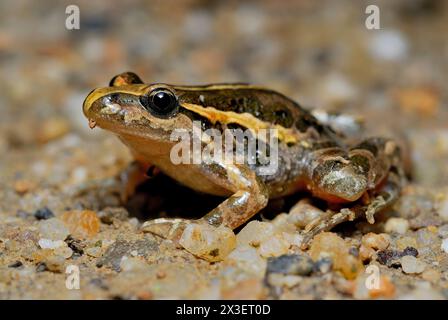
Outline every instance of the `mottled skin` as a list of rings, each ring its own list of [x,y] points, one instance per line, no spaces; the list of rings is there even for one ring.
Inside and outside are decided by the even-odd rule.
[[[320,123],[312,114],[284,95],[268,89],[244,84],[228,84],[204,86],[175,86],[164,84],[143,84],[139,77],[132,73],[123,73],[113,78],[109,87],[96,89],[89,94],[84,103],[83,110],[92,127],[97,125],[116,134],[130,149],[143,170],[154,165],[162,172],[189,187],[202,192],[227,197],[222,203],[197,222],[210,224],[214,226],[224,225],[233,229],[244,223],[265,206],[269,199],[285,196],[301,190],[307,190],[314,196],[331,203],[343,204],[348,208],[314,221],[305,228],[305,244],[318,232],[330,229],[337,224],[365,214],[369,222],[374,223],[373,215],[390,204],[398,197],[403,179],[400,150],[394,141],[381,138],[370,138],[354,146],[346,145],[342,136],[334,131],[328,124]],[[176,142],[170,141],[171,132],[177,128],[192,131],[192,121],[200,121],[203,130],[213,128],[221,131],[227,128],[251,129],[255,132],[262,128],[278,128],[279,166],[277,171],[270,175],[260,175],[257,164],[230,164],[222,162],[174,165],[170,159],[170,150]],[[187,221],[179,219],[172,220],[157,219],[146,225],[167,237],[179,236]],[[154,107],[153,96],[161,91],[166,96],[175,97],[175,103],[162,111]]]

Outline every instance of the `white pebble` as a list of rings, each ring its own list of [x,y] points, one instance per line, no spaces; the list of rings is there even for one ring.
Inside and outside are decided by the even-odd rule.
[[[255,247],[259,246],[261,242],[272,237],[274,233],[274,228],[273,224],[266,222],[255,221],[251,221],[238,233],[237,238],[237,242],[238,246],[246,245],[250,245]]]
[[[407,57],[408,51],[408,44],[403,34],[397,31],[392,30],[390,31],[380,31],[373,33],[373,37],[369,44],[369,49],[370,53],[374,58],[382,60],[394,61],[398,61],[403,59]]]
[[[288,248],[289,250],[290,245],[286,240],[280,237],[276,236],[263,241],[260,245],[259,249],[258,250],[260,255],[265,258],[270,257],[275,257],[288,253]]]
[[[55,249],[61,247],[65,245],[66,247],[66,243],[64,241],[60,240],[54,240],[42,238],[38,242],[39,246],[43,249]]]
[[[68,259],[73,255],[73,250],[66,245],[64,246],[59,247],[54,250],[54,254],[58,256],[62,256],[63,258]]]
[[[231,229],[222,226],[217,228],[206,224],[202,224],[190,223],[185,229],[179,241],[179,244],[188,251],[193,254],[208,261],[221,261],[236,247],[236,237]]]
[[[417,274],[421,273],[425,270],[426,264],[413,256],[405,256],[400,259],[403,272],[407,274]]]
[[[128,271],[144,270],[148,266],[145,262],[138,258],[132,257],[123,256],[120,263],[120,269],[125,272]]]
[[[45,220],[41,220],[38,225],[38,228],[42,238],[53,240],[65,240],[70,233],[68,229],[62,221],[56,218],[50,218],[52,219]]]
[[[441,248],[443,252],[444,251],[446,253],[448,253],[448,238],[446,238],[442,240]]]
[[[257,275],[261,277],[264,276],[265,271],[267,263],[265,259],[261,258],[256,249],[250,246],[246,245],[247,246],[239,246],[233,251],[229,255],[226,260],[226,262],[232,263],[236,264],[239,268],[252,274]]]
[[[401,234],[405,234],[407,232],[409,228],[409,224],[408,220],[401,218],[391,218],[387,220],[387,221],[384,228],[387,233],[391,233],[393,232]]]

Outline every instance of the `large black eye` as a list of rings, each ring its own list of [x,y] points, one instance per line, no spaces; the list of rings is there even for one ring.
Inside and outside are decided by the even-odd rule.
[[[156,116],[163,117],[170,117],[176,112],[178,107],[178,103],[175,95],[171,92],[165,89],[155,89],[149,93],[149,95],[141,97],[141,101],[142,105],[151,113]]]

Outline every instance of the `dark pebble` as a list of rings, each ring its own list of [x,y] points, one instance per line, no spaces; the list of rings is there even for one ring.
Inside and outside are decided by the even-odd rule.
[[[84,251],[83,252],[84,247],[83,242],[82,244],[81,240],[75,239],[71,236],[68,236],[68,237],[65,241],[70,249],[72,249],[74,254],[78,255],[79,256],[83,255]]]
[[[39,220],[46,220],[55,217],[54,213],[48,208],[46,207],[39,209],[34,212],[34,217]]]
[[[403,251],[402,256],[410,255],[411,256],[417,257],[418,255],[418,250],[416,248],[412,247],[406,247]]]
[[[382,250],[377,253],[377,261],[381,264],[386,265],[390,267],[398,263],[398,267],[399,265],[399,260],[402,256],[402,252],[395,250]]]
[[[310,257],[303,255],[299,255],[293,254],[291,255],[283,255],[278,257],[272,258],[268,258],[266,274],[275,273],[279,273],[287,275],[300,275],[305,276],[310,274],[313,270],[314,264]]]
[[[48,269],[45,263],[42,262],[38,263],[38,264],[36,268],[36,272],[41,272],[48,271]]]
[[[408,247],[403,250],[404,251],[392,250],[383,250],[378,252],[377,255],[377,261],[381,264],[386,265],[390,267],[396,267],[400,266],[400,261],[398,260],[402,257],[407,255],[417,257],[418,253],[417,249],[412,247]]]
[[[10,268],[17,268],[22,266],[24,264],[20,261],[17,261],[7,266]]]

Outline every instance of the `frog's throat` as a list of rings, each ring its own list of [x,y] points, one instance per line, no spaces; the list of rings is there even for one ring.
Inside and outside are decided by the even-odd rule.
[[[110,87],[98,88],[89,93],[85,100],[83,104],[83,111],[85,116],[88,117],[88,114],[94,102],[103,97],[112,93],[121,93],[130,94],[138,96],[143,95],[147,93],[150,87],[149,85],[139,84],[134,84],[132,85],[128,85],[117,87]]]
[[[287,143],[297,143],[297,135],[292,129],[277,125],[272,124],[261,120],[249,113],[238,113],[231,111],[222,111],[212,107],[204,107],[199,105],[188,103],[181,103],[181,106],[208,119],[212,123],[230,124],[231,123],[240,125],[250,130],[255,133],[262,129],[275,129],[278,139]]]

